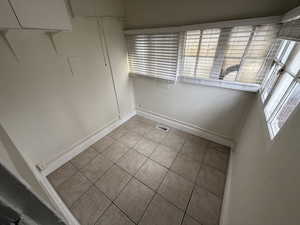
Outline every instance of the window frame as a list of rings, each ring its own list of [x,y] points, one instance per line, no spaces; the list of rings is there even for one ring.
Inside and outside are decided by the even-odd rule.
[[[231,28],[239,26],[251,26],[253,27],[261,25],[268,25],[279,24],[281,18],[276,16],[274,17],[268,17],[256,18],[237,20],[224,21],[220,22],[200,24],[181,26],[165,27],[161,28],[131,29],[124,31],[125,35],[140,34],[146,34],[171,33],[178,32],[180,37],[178,53],[178,59],[177,74],[177,78],[174,82],[180,81],[181,82],[186,82],[196,84],[225,88],[236,90],[251,92],[258,92],[260,88],[261,84],[231,81],[215,79],[208,79],[197,77],[194,81],[190,78],[183,76],[181,76],[180,71],[181,55],[183,51],[182,47],[184,42],[184,32],[195,30],[216,29],[220,29]],[[129,75],[138,76],[137,74],[131,74]],[[152,77],[155,78],[160,78],[158,77]],[[250,37],[248,43],[251,39]],[[209,78],[211,75],[209,73]],[[241,64],[243,60],[242,58]]]
[[[184,38],[180,46],[183,51],[180,61],[180,72],[179,76],[184,78],[181,80],[189,80],[191,83],[194,78],[195,83],[208,83],[206,82],[200,82],[196,80],[204,80],[211,79],[215,81],[227,81],[225,82],[216,82],[216,84],[223,83],[222,88],[227,86],[223,84],[236,83],[229,86],[237,90],[240,85],[242,91],[246,89],[242,88],[246,86],[251,86],[251,89],[247,88],[247,90],[257,92],[263,80],[260,81],[259,77],[261,76],[259,72],[267,56],[267,51],[265,55],[250,56],[248,55],[252,47],[256,46],[257,42],[257,38],[261,37],[260,32],[268,32],[271,30],[259,30],[260,26],[268,26],[268,23],[263,25],[253,25],[217,28],[198,30],[191,30],[186,31],[181,34]],[[209,56],[201,56],[200,54],[201,48],[210,46],[202,45],[202,39],[206,37],[205,31],[219,30],[219,34],[216,43],[215,51],[213,57]],[[247,60],[261,61],[256,73],[257,75],[255,79],[258,83],[252,82],[243,82],[239,80],[245,68],[243,66]],[[189,35],[193,36],[193,34],[188,34],[189,32],[193,33],[193,32],[197,33],[199,30],[198,35],[199,41],[197,48],[196,55],[194,56],[184,54],[188,44],[186,40],[191,37]],[[231,66],[238,66],[234,76],[234,80],[228,79],[224,73],[223,68],[227,60],[236,60],[238,63]],[[197,74],[199,61],[202,59],[212,59],[212,65],[209,72],[207,73],[207,77]],[[186,72],[185,68],[186,58],[190,58],[195,57],[194,63],[192,63],[193,68],[189,68]],[[269,50],[272,46],[272,42],[269,42],[269,48],[268,45],[260,45],[263,46],[262,52],[265,49]],[[244,45],[233,45],[239,42],[243,42]],[[274,31],[276,31],[276,24],[270,25],[274,27]],[[236,54],[240,54],[240,56],[236,56]],[[242,49],[237,49],[241,47],[242,46]],[[266,42],[268,40],[262,40]],[[234,49],[235,53],[232,52]],[[231,67],[230,65],[227,69]]]
[[[294,49],[296,45],[296,41],[287,40],[278,38],[277,40],[281,40],[283,45],[285,43],[284,49],[281,50],[279,46],[274,57],[273,62],[268,71],[269,73],[272,71],[272,73],[270,76],[266,76],[262,86],[260,90],[260,97],[264,107],[264,112],[269,133],[271,141],[277,136],[281,129],[281,126],[275,131],[272,124],[285,105],[296,89],[300,87],[300,81],[299,83],[300,73],[300,68],[296,75],[285,69],[288,64],[288,60]],[[287,86],[281,90],[278,88],[283,81],[283,77],[285,73],[288,76],[290,76],[291,80]],[[278,101],[276,102],[274,107],[270,114],[266,113],[267,108],[271,102],[272,98],[275,98],[278,97]],[[275,82],[271,86],[269,91],[266,97],[263,96],[264,92],[269,87],[268,85],[273,81],[270,79],[275,79]],[[291,112],[284,123],[286,122],[293,112]],[[274,72],[272,69],[274,66],[275,68]],[[279,67],[278,71],[275,67]],[[278,90],[278,93],[275,92]]]

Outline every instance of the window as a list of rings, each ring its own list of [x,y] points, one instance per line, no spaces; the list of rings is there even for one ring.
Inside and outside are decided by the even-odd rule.
[[[217,86],[227,87],[241,90],[245,87],[249,87],[249,90],[257,91],[264,77],[259,71],[263,64],[270,48],[278,32],[278,26],[274,24],[270,25],[240,26],[204,29],[180,31],[172,33],[165,33],[167,29],[159,34],[135,34],[127,35],[129,56],[129,67],[130,73],[161,78],[171,80],[175,80],[188,81],[194,83],[198,83],[200,81],[218,84]]]
[[[297,106],[300,101],[300,90],[299,79],[300,63],[299,65],[300,57],[300,45],[294,41],[284,40],[278,40],[275,44],[277,49],[272,62],[269,66],[269,70],[266,76],[261,93],[261,98],[264,103],[265,107],[264,109],[270,133],[271,138],[275,137],[288,118]]]
[[[132,35],[128,36],[128,48],[129,62],[130,72],[133,73],[148,76],[152,76],[170,80],[175,80],[177,73],[177,60],[178,56],[179,34],[177,33],[173,33],[169,34],[154,34],[136,35]]]
[[[274,116],[274,118],[270,121],[269,126],[269,128],[273,137],[276,136],[276,135],[280,129],[284,124],[287,120],[288,118],[300,102],[300,88],[299,83],[294,83],[295,86],[291,88],[291,93],[288,93],[288,95],[282,105],[278,110]]]
[[[210,76],[211,69],[213,65],[216,53],[220,33],[220,29],[208,29],[201,32],[200,30],[192,31],[187,31],[185,35],[184,48],[184,52],[182,58],[182,63],[180,69],[180,75],[183,76],[196,77],[200,77],[209,78]]]
[[[208,78],[229,81],[235,81],[243,83],[255,83],[259,84],[262,82],[262,78],[258,73],[265,59],[277,32],[276,26],[266,25],[262,26],[239,26],[231,28],[198,30],[194,31],[188,31],[185,33],[184,50],[181,61],[180,70],[180,76],[199,78]]]

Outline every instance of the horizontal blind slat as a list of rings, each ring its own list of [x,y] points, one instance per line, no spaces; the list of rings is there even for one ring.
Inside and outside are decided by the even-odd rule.
[[[133,35],[127,35],[128,49],[128,54],[129,68],[131,73],[139,74],[143,75],[164,77],[167,79],[176,79],[178,53],[179,33],[174,33],[170,34],[155,34]]]

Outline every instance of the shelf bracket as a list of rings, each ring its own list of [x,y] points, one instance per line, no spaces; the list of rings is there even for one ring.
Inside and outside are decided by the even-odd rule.
[[[4,31],[0,31],[0,35],[4,42],[8,47],[15,58],[17,62],[20,62],[20,60],[12,44],[9,39],[8,40],[7,33],[8,31],[6,30]]]

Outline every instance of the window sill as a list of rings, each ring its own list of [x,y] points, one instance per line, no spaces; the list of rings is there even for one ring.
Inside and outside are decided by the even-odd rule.
[[[216,80],[212,79],[200,78],[186,77],[182,76],[178,78],[181,82],[188,83],[196,84],[201,85],[210,86],[223,88],[236,90],[250,92],[255,92],[255,93],[259,91],[260,85],[256,84],[246,83],[234,82],[222,80]]]
[[[153,76],[140,74],[130,73],[128,74],[132,77],[137,77],[141,76],[142,77],[146,77],[152,79],[159,79],[176,82],[189,83],[189,84],[200,85],[215,87],[223,88],[247,92],[251,92],[255,93],[259,91],[260,87],[260,85],[256,84],[246,83],[234,82],[221,80],[217,80],[201,78],[196,78],[180,76],[178,77],[177,81],[173,79],[169,79],[165,77]]]
[[[175,78],[171,78],[171,77],[169,78],[165,76],[155,76],[142,74],[134,73],[129,73],[129,76],[132,77],[144,77],[152,79],[159,79],[164,80],[171,81],[175,82]]]

